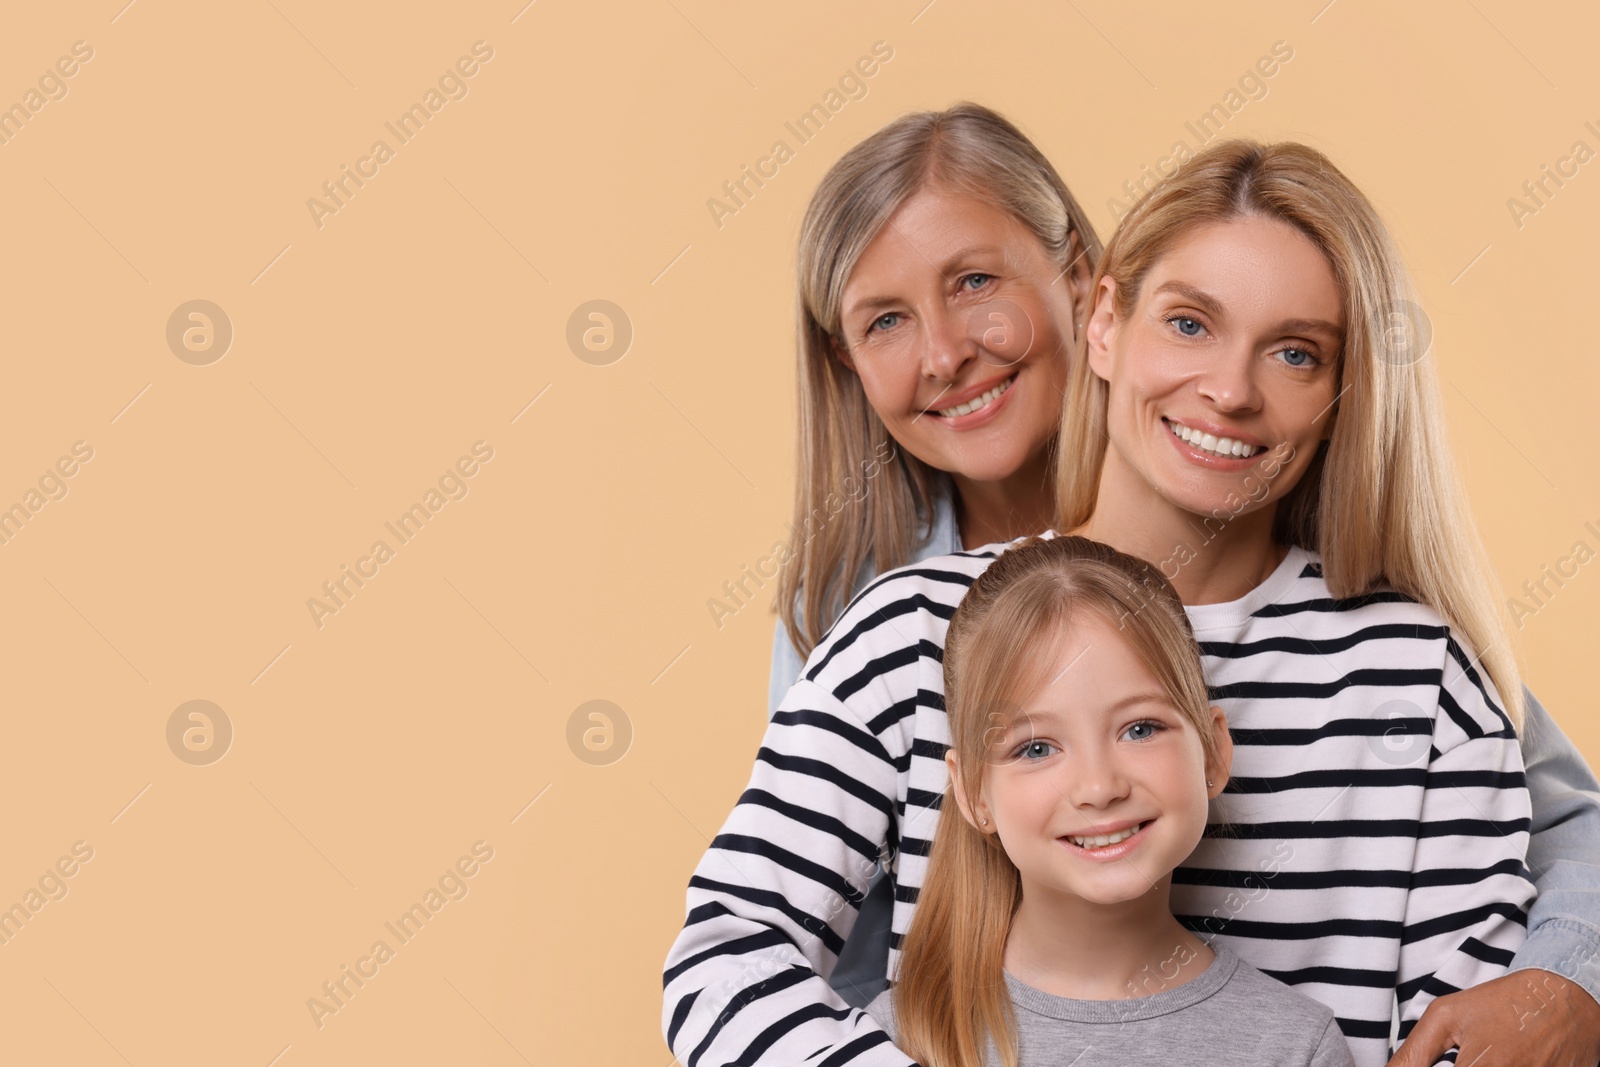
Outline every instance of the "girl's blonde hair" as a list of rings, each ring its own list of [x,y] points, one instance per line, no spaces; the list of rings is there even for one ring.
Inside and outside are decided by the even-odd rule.
[[[1155,566],[1085,537],[1032,537],[1002,553],[975,581],[951,618],[944,649],[945,702],[962,792],[972,802],[981,795],[985,768],[997,759],[992,741],[1043,682],[1054,661],[1051,648],[1080,613],[1092,613],[1118,629],[1161,684],[1173,705],[1200,734],[1208,772],[1222,769],[1199,652],[1178,594]],[[899,1048],[926,1067],[974,1067],[982,1061],[987,1039],[993,1040],[1003,1065],[1016,1067],[1016,1029],[1003,973],[1003,955],[1012,919],[1021,898],[1020,875],[995,835],[980,832],[960,815],[953,780],[946,791],[918,905],[903,945],[894,997]]]
[[[1102,276],[1116,280],[1114,308],[1121,317],[1131,313],[1152,265],[1196,227],[1250,215],[1280,220],[1307,236],[1325,254],[1340,287],[1345,321],[1332,433],[1295,487],[1279,501],[1274,520],[1274,539],[1319,553],[1329,591],[1340,598],[1365,594],[1384,582],[1436,611],[1478,653],[1514,727],[1520,730],[1525,710],[1517,664],[1501,609],[1490,594],[1495,582],[1448,453],[1435,369],[1419,348],[1420,312],[1400,256],[1371,202],[1321,153],[1303,144],[1229,140],[1206,147],[1139,202],[1123,220],[1101,259],[1093,284],[1097,304]],[[1070,366],[1057,465],[1057,529],[1076,529],[1092,517],[1106,448],[1108,383],[1089,369],[1083,336]]]
[[[865,558],[881,573],[910,561],[919,525],[932,523],[938,471],[892,445],[888,431],[867,400],[858,376],[837,359],[832,344],[840,336],[843,287],[862,253],[893,213],[919,190],[936,182],[988,201],[1020,222],[1039,240],[1054,263],[1067,268],[1074,244],[1092,271],[1102,245],[1087,217],[1052,165],[1026,136],[994,110],[962,102],[944,111],[909,114],[887,125],[847,152],[824,177],[805,213],[799,241],[799,392],[798,475],[791,538],[778,588],[777,609],[795,647],[804,659],[843,609]]]

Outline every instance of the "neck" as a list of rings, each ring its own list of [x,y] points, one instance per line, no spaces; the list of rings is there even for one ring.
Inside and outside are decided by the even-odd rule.
[[[1021,903],[1014,917],[1005,951],[1005,968],[1020,981],[1055,996],[1088,1000],[1121,1000],[1152,995],[1179,986],[1203,973],[1214,957],[1211,948],[1175,920],[1169,908],[1170,873],[1142,897],[1113,905],[1096,904],[1068,894],[1024,883]]]
[[[1238,599],[1265,580],[1282,561],[1288,549],[1272,540],[1275,505],[1242,511],[1252,503],[1240,494],[1229,498],[1229,504],[1209,515],[1198,515],[1174,506],[1155,491],[1141,475],[1129,467],[1114,450],[1107,451],[1091,519],[1072,533],[1095,539],[1154,564],[1171,581],[1184,604],[1218,603]]]
[[[1053,470],[1047,454],[1041,453],[1013,474],[999,481],[976,481],[955,473],[951,477],[956,490],[956,518],[963,550],[1049,530],[1055,521],[1055,491]]]

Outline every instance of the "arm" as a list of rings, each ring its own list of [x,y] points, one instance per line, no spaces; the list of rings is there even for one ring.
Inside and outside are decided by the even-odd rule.
[[[1426,1067],[1451,1048],[1459,1049],[1457,1061],[1477,1067],[1593,1067],[1595,1059],[1570,1048],[1570,1018],[1544,1010],[1531,973],[1502,974],[1512,960],[1518,933],[1504,914],[1507,908],[1531,905],[1531,883],[1508,872],[1492,876],[1499,893],[1482,893],[1491,880],[1467,871],[1461,885],[1434,888],[1435,904],[1447,913],[1477,908],[1477,920],[1468,922],[1470,941],[1458,945],[1473,955],[1448,951],[1448,938],[1430,953],[1426,927],[1413,922],[1413,906],[1428,900],[1416,886],[1430,856],[1437,867],[1459,867],[1464,859],[1478,869],[1525,860],[1533,807],[1524,787],[1509,787],[1510,775],[1526,781],[1520,750],[1494,700],[1493,687],[1453,645],[1442,685],[1424,802],[1424,817],[1400,954],[1400,1049],[1388,1067]],[[1429,823],[1454,805],[1463,829],[1487,829],[1495,822],[1505,822],[1495,839],[1472,833],[1464,837],[1430,835]],[[1509,934],[1510,947],[1485,941],[1483,934]],[[1437,900],[1438,893],[1459,893],[1459,904]],[[1454,843],[1454,860],[1439,851],[1441,843]],[[1436,953],[1443,969],[1430,969],[1426,958]],[[1439,870],[1431,880],[1442,881],[1449,870]],[[1490,785],[1497,773],[1503,785]]]
[[[769,720],[777,710],[782,700],[799,677],[803,664],[791,640],[781,617],[776,620],[772,657],[769,677],[768,710]]]
[[[1310,1067],[1355,1067],[1353,1057],[1347,1042],[1335,1019],[1330,1018],[1310,1062]]]
[[[876,677],[852,695],[848,708],[816,681],[797,681],[770,720],[748,787],[697,868],[688,888],[686,924],[666,959],[662,1021],[668,1044],[684,1067],[709,1067],[732,1062],[906,1067],[912,1062],[892,1045],[886,1033],[862,1011],[846,1006],[826,983],[881,851],[892,838],[898,793],[896,762],[910,742],[894,729],[877,736],[865,725],[878,710],[906,697],[889,684],[916,672],[900,671]],[[812,656],[817,660],[831,645],[827,638]]]
[[[1526,911],[1533,901],[1534,887],[1525,868],[1531,813],[1519,741],[1499,707],[1491,682],[1472,667],[1470,657],[1452,640],[1447,640],[1430,754],[1424,782],[1418,834],[1405,915],[1396,988],[1402,1043],[1407,1039],[1430,1002],[1503,975],[1523,940]],[[1462,1038],[1460,1060],[1471,1063],[1485,1044],[1474,1035]],[[1417,1049],[1409,1062],[1434,1063],[1432,1050]]]
[[[1512,962],[1512,971],[1534,968],[1552,972],[1577,985],[1600,1003],[1600,785],[1580,754],[1530,691],[1524,692],[1528,713],[1521,740],[1533,810],[1533,834],[1527,858],[1536,879],[1538,898],[1530,912],[1528,940]]]

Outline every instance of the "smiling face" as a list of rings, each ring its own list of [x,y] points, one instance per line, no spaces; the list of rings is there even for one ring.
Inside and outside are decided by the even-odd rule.
[[[1065,273],[1027,227],[989,202],[931,184],[905,200],[863,252],[844,286],[838,358],[859,375],[866,397],[897,443],[926,464],[975,481],[1002,481],[1040,459],[1059,426],[1075,306],[1087,292],[1088,269],[1083,257]],[[1074,236],[1070,257],[1078,257],[1081,247]]]
[[[1040,641],[1040,648],[1056,647],[1043,686],[1020,703],[1021,714],[990,740],[989,759],[979,800],[970,808],[957,789],[963,813],[983,831],[994,831],[1022,878],[1023,894],[1059,894],[1098,904],[1119,904],[1155,894],[1164,908],[1171,871],[1192,853],[1206,826],[1209,799],[1221,792],[1231,748],[1222,711],[1211,708],[1221,766],[1207,770],[1200,735],[1118,629],[1093,611],[1081,611],[1056,641]],[[962,781],[952,766],[952,781]]]
[[[1142,484],[1171,506],[1196,515],[1240,515],[1273,505],[1297,483],[1315,456],[1319,442],[1331,434],[1344,324],[1343,300],[1329,260],[1301,231],[1279,220],[1251,215],[1200,226],[1185,235],[1152,265],[1128,314],[1115,310],[1116,281],[1102,278],[1100,298],[1088,328],[1089,365],[1108,384],[1106,478],[1120,486]]]

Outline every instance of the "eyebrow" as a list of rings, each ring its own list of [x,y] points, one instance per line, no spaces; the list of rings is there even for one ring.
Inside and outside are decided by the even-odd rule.
[[[1179,281],[1167,281],[1152,292],[1152,297],[1159,296],[1165,293],[1171,293],[1182,297],[1208,313],[1218,317],[1223,317],[1223,309],[1220,303],[1215,297],[1196,287]]]
[[[1178,281],[1169,281],[1154,289],[1152,296],[1170,293],[1180,296],[1217,318],[1225,318],[1225,311],[1216,297],[1194,286]],[[1275,325],[1278,333],[1326,332],[1337,338],[1343,335],[1342,327],[1325,320],[1310,318],[1295,318],[1281,321]]]
[[[972,245],[960,249],[950,255],[942,265],[934,265],[940,274],[947,278],[954,270],[954,265],[971,256],[982,254],[991,254],[1003,252],[1000,247],[991,245]],[[899,302],[901,298],[892,296],[875,296],[862,298],[855,301],[842,311],[841,318],[852,317],[863,311]],[[932,263],[918,251],[917,253],[924,263]]]

